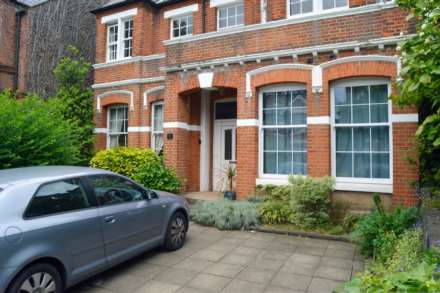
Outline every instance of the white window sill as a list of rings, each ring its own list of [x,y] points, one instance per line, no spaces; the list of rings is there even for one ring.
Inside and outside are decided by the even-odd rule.
[[[383,182],[365,181],[359,180],[361,181],[347,180],[337,178],[336,181],[335,190],[342,191],[347,191],[368,192],[389,193],[393,193],[393,184],[388,182]]]
[[[379,182],[371,182],[363,181],[365,182],[345,181],[340,179],[336,179],[335,190],[340,191],[366,192],[392,193],[393,193],[393,187],[392,183],[384,182],[385,183]],[[275,186],[284,185],[288,185],[288,177],[277,177],[279,178],[271,177],[261,177],[256,179],[256,185],[277,185]]]

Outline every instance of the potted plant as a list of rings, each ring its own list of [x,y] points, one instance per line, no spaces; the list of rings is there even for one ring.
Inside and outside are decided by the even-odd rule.
[[[226,189],[224,192],[224,197],[225,199],[234,200],[236,199],[236,193],[234,190],[234,184],[236,176],[236,169],[234,165],[230,163],[226,166],[226,167],[224,171],[224,177],[226,180],[227,184]]]

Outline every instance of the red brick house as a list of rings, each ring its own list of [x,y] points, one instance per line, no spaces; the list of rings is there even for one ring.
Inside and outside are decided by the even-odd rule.
[[[285,184],[288,174],[336,177],[336,195],[349,195],[354,202],[370,198],[373,191],[385,194],[395,203],[414,204],[415,198],[411,183],[419,174],[405,159],[413,146],[413,138],[419,120],[416,109],[401,109],[393,106],[388,98],[395,90],[393,85],[399,74],[398,43],[413,34],[414,24],[406,22],[407,13],[392,2],[378,2],[367,0],[146,0],[115,0],[94,11],[97,19],[97,46],[94,82],[98,149],[122,146],[151,147],[165,152],[167,164],[174,167],[182,180],[186,191],[217,191],[221,189],[222,168],[229,163],[236,164],[236,189],[239,197],[243,198],[253,193],[257,184]]]

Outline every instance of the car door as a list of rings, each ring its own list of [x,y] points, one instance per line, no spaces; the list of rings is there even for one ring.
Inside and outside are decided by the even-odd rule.
[[[157,208],[151,202],[146,191],[142,188],[131,181],[119,176],[111,175],[97,175],[87,177],[91,187],[93,189],[99,205],[98,212],[100,218],[105,248],[106,257],[109,263],[117,263],[139,253],[152,246],[157,239],[156,234],[153,228],[154,219],[157,215]]]
[[[67,267],[71,280],[79,279],[103,268],[106,264],[100,221],[98,217],[97,204],[93,196],[88,193],[80,178],[71,178],[45,183],[40,186],[31,200],[25,212],[25,220],[28,231],[25,242],[33,246],[28,248],[35,250],[42,249],[41,254],[46,255],[55,255],[64,261]],[[50,252],[45,252],[43,248],[50,249]]]

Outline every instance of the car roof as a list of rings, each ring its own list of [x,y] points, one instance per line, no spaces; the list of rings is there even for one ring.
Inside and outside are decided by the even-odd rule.
[[[29,167],[9,169],[0,170],[0,188],[4,189],[9,186],[24,183],[37,182],[41,182],[53,180],[58,178],[62,178],[76,176],[81,176],[99,174],[107,173],[111,174],[111,172],[102,170],[85,167],[65,166],[42,166],[38,167]]]

